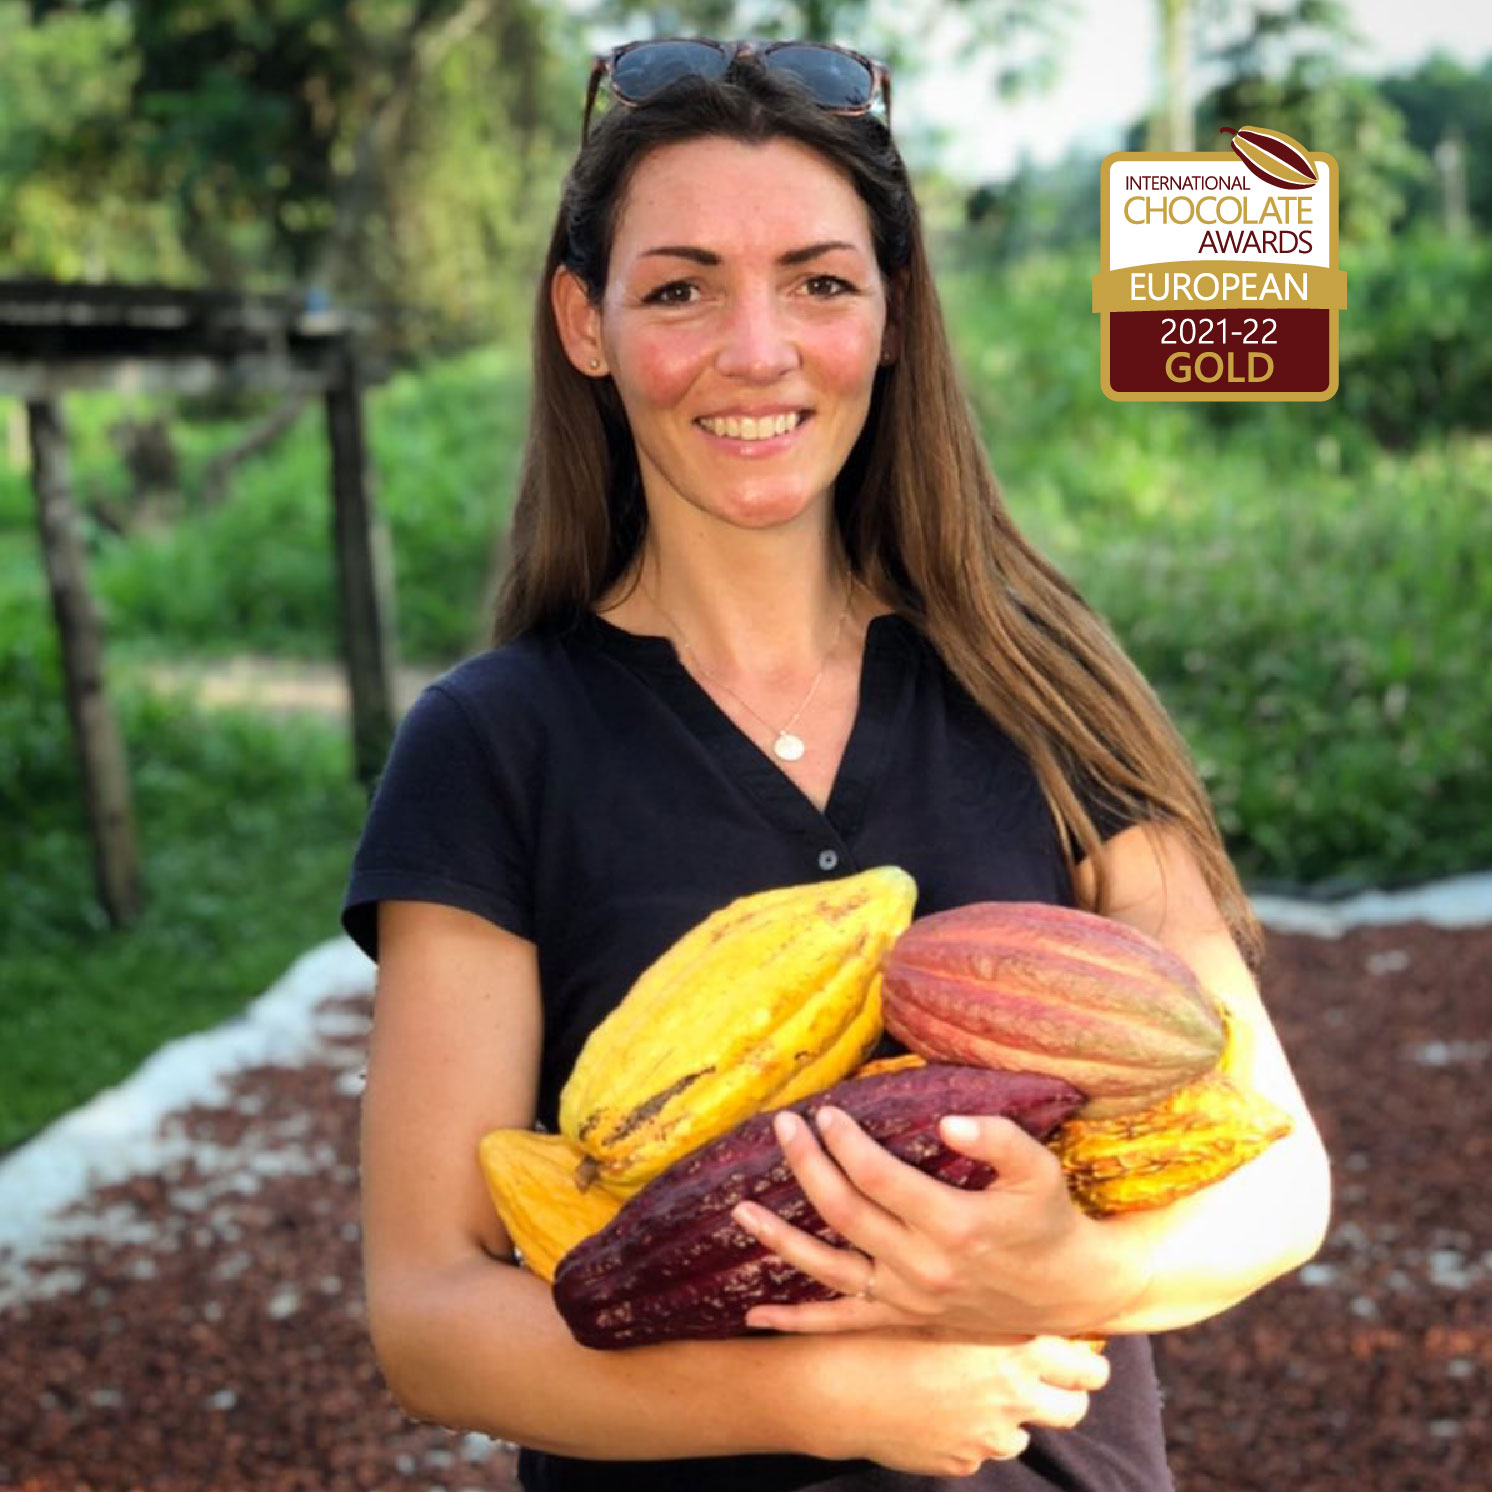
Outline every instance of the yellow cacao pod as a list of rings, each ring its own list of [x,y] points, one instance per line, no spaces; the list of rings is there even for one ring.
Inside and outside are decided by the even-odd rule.
[[[1062,1162],[1068,1188],[1083,1210],[1097,1218],[1161,1207],[1221,1180],[1290,1132],[1291,1117],[1250,1087],[1245,1086],[1219,1068],[1188,1084],[1146,1110],[1094,1119],[1078,1117],[1065,1123],[1049,1143]]]
[[[497,1129],[484,1136],[479,1145],[480,1166],[496,1211],[527,1268],[552,1283],[559,1259],[575,1245],[607,1225],[620,1209],[623,1201],[601,1184],[581,1189],[574,1174],[585,1156],[564,1137],[515,1129]]]
[[[582,1178],[597,1174],[616,1192],[628,1196],[676,1161],[762,1109],[782,1107],[849,1076],[872,1050],[881,1033],[880,964],[882,954],[910,922],[917,886],[904,871],[888,865],[835,881],[776,889],[738,899],[701,921],[644,971],[615,1010],[592,1032],[560,1097],[560,1129],[591,1158]]]

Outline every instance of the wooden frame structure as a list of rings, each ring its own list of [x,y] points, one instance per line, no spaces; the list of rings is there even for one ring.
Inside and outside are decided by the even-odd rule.
[[[331,456],[332,520],[341,649],[349,680],[353,770],[369,787],[380,772],[394,726],[394,636],[390,550],[372,490],[364,430],[363,393],[368,376],[351,323],[341,315],[309,309],[292,299],[147,285],[75,284],[0,280],[0,395],[20,398],[26,406],[40,541],[60,644],[69,715],[82,768],[100,901],[115,926],[134,920],[143,902],[143,887],[126,758],[104,680],[102,628],[88,588],[85,559],[71,487],[61,399],[78,390],[188,394],[244,390],[321,395]]]

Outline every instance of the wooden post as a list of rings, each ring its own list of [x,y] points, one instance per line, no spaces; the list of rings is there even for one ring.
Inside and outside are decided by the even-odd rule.
[[[387,532],[374,501],[367,461],[362,404],[362,382],[353,351],[344,347],[325,397],[333,483],[333,533],[339,604],[340,642],[349,682],[354,769],[359,781],[371,788],[382,769],[393,734],[395,718],[393,687],[395,639],[391,552]]]
[[[99,898],[112,924],[119,928],[135,920],[143,906],[143,884],[127,765],[122,739],[105,687],[101,625],[87,586],[85,558],[71,495],[65,432],[60,408],[47,398],[26,402],[41,548],[60,642],[67,703],[82,770]]]

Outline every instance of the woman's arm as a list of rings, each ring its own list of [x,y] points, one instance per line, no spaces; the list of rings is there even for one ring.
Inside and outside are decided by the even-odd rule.
[[[1137,827],[1124,832],[1104,847],[1114,877],[1111,916],[1153,936],[1181,956],[1226,1009],[1231,1019],[1240,1080],[1285,1110],[1294,1121],[1291,1133],[1222,1182],[1156,1212],[1131,1214],[1103,1224],[1124,1236],[1124,1246],[1143,1259],[1151,1283],[1102,1329],[1112,1332],[1164,1330],[1214,1315],[1312,1258],[1323,1242],[1331,1217],[1330,1161],[1253,978],[1242,959],[1193,857],[1176,833]],[[1091,866],[1078,869],[1081,889],[1091,889]]]
[[[1005,1120],[982,1119],[944,1129],[949,1145],[992,1162],[1000,1179],[984,1193],[958,1193],[895,1161],[843,1115],[833,1115],[817,1139],[803,1123],[782,1125],[783,1148],[822,1216],[860,1250],[832,1250],[752,1208],[739,1216],[763,1243],[851,1297],[864,1290],[875,1260],[874,1301],[861,1298],[752,1312],[751,1323],[781,1330],[828,1331],[917,1322],[1108,1335],[1180,1327],[1219,1313],[1310,1258],[1319,1247],[1329,1219],[1330,1177],[1325,1150],[1255,986],[1191,854],[1177,834],[1135,826],[1103,846],[1113,890],[1110,915],[1150,934],[1179,954],[1228,1008],[1241,1046],[1240,1076],[1293,1116],[1293,1132],[1227,1179],[1165,1208],[1101,1221],[1087,1218],[1070,1202],[1056,1157]]]
[[[390,903],[380,909],[380,968],[363,1116],[362,1165],[365,1274],[370,1327],[380,1366],[397,1401],[412,1416],[566,1455],[622,1460],[794,1450],[829,1458],[867,1457],[908,1470],[961,1475],[989,1457],[1019,1453],[1026,1423],[1071,1425],[1107,1374],[1101,1362],[1061,1341],[953,1342],[891,1332],[858,1337],[773,1339],[677,1344],[606,1353],[580,1348],[570,1336],[543,1281],[506,1261],[512,1250],[488,1197],[477,1160],[478,1140],[491,1128],[529,1125],[534,1114],[542,1016],[533,946],[465,912],[426,904]]]

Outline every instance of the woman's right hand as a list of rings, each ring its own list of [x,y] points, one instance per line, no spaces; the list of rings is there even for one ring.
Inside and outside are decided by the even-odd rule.
[[[799,1338],[818,1361],[809,1365],[810,1393],[823,1396],[822,1443],[813,1453],[833,1459],[865,1458],[895,1470],[924,1475],[972,1476],[984,1461],[1015,1459],[1030,1441],[1026,1425],[1072,1428],[1088,1411],[1091,1393],[1103,1387],[1109,1376],[1108,1360],[1088,1344],[1056,1336],[965,1341],[925,1333],[886,1331]]]

